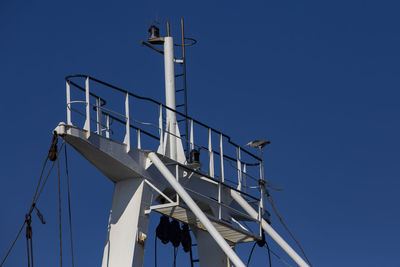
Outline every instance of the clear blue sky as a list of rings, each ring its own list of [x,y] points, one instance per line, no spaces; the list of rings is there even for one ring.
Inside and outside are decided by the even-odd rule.
[[[0,108],[2,126],[0,144],[2,149],[0,183],[0,258],[4,255],[20,224],[31,200],[41,165],[49,147],[52,129],[61,121],[66,121],[64,76],[76,73],[88,74],[140,94],[164,101],[163,65],[160,57],[138,43],[146,38],[148,23],[156,17],[171,19],[174,34],[179,33],[179,17],[185,17],[187,34],[199,40],[197,46],[188,51],[189,114],[230,134],[237,143],[244,144],[255,138],[268,138],[273,142],[265,154],[267,178],[286,189],[273,194],[278,209],[316,266],[400,266],[398,257],[400,232],[399,197],[400,123],[399,86],[400,62],[399,1],[372,1],[364,0],[342,1],[199,1],[195,2],[137,1],[36,1],[2,0],[0,4]],[[76,266],[100,266],[112,191],[112,183],[81,157],[69,148]],[[38,204],[48,223],[44,227],[34,218],[35,261],[37,266],[58,266],[57,181],[53,174]],[[25,240],[23,235],[5,266],[24,266],[26,262]],[[149,228],[150,238],[145,266],[153,266],[153,234],[159,219],[155,215]],[[171,266],[172,247],[159,245],[159,259],[165,259],[165,266]],[[266,251],[256,248],[252,266],[266,266]],[[189,257],[180,251],[179,266],[187,266]],[[275,216],[272,225],[289,240]],[[65,266],[69,266],[68,243],[65,239]],[[244,245],[240,252],[246,261],[250,246]],[[287,259],[280,249],[272,245],[275,252]],[[277,259],[273,257],[273,266],[283,266]]]

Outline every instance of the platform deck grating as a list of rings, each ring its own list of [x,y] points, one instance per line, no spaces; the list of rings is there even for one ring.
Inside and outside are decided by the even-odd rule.
[[[228,223],[223,221],[207,215],[211,222],[221,235],[227,240],[233,243],[238,243],[249,242],[253,241],[258,240],[258,237],[252,233],[238,228]],[[204,230],[206,229],[194,214],[187,208],[176,205],[178,206],[161,207],[152,209],[152,210],[180,221]]]

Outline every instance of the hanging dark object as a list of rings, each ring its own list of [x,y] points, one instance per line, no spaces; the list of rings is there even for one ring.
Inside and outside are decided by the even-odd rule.
[[[184,252],[186,252],[186,253],[190,251],[192,244],[192,242],[189,230],[189,226],[187,224],[183,224],[182,229],[182,239],[181,241]]]
[[[182,238],[182,232],[180,228],[179,222],[176,220],[172,220],[171,224],[170,225],[170,240],[173,245],[175,248],[178,247],[181,242]]]
[[[266,241],[264,231],[262,233],[262,239],[257,241],[257,245],[260,247],[263,247],[266,243]]]
[[[55,133],[52,138],[52,143],[49,150],[48,157],[50,161],[54,161],[56,160],[58,155],[57,154],[58,149],[57,147],[58,137]]]
[[[163,244],[167,244],[170,240],[170,233],[169,235],[170,224],[169,217],[168,217],[164,215],[160,218],[160,222],[156,229],[156,236],[160,239]]]
[[[200,152],[201,151],[194,149],[190,151],[189,163],[198,163],[196,164],[200,163]]]

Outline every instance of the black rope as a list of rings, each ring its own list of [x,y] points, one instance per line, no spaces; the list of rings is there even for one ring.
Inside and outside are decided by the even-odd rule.
[[[56,161],[53,161],[53,162],[44,181],[40,188],[40,189],[36,197],[35,203],[36,202],[37,202],[47,182],[53,168],[54,168],[55,164]],[[65,144],[65,142],[63,142],[58,152],[62,150],[62,149]]]
[[[178,247],[173,247],[174,251],[174,256],[173,267],[176,267],[176,261],[178,249]]]
[[[61,185],[60,168],[59,159],[57,159],[57,163],[58,179],[58,200],[59,222],[59,240],[60,258],[60,267],[62,267],[62,226],[61,207]]]
[[[157,235],[155,235],[155,255],[154,253],[155,257],[155,267],[157,267]]]
[[[246,266],[247,267],[248,267],[253,253],[255,247],[257,243],[256,241],[253,245],[249,255],[248,260]]]
[[[44,185],[40,188],[40,186],[44,172],[46,166],[48,161],[48,155],[47,155],[44,161],[39,178],[36,186],[34,195],[31,203],[30,206],[28,214],[30,214],[33,210],[33,208],[39,197],[43,189]],[[2,260],[0,264],[0,267],[3,266],[3,265],[11,252],[15,244],[23,230],[26,224],[26,220],[25,219],[19,230],[15,238],[9,248],[6,254]],[[52,167],[51,167],[47,176],[44,183],[46,182],[48,177],[54,165],[54,162],[52,166]]]
[[[72,267],[74,267],[74,255],[73,244],[72,225],[72,217],[70,195],[70,187],[69,174],[68,163],[67,150],[67,146],[65,146],[64,150],[65,154],[65,158],[66,174],[67,182],[68,200],[68,204],[69,222],[70,238],[71,256],[72,263]]]
[[[273,209],[276,215],[281,223],[287,231],[293,240],[294,240],[304,256],[309,265],[312,267],[312,265],[305,252],[299,242],[294,236],[287,226],[284,222],[282,218],[275,207],[272,197],[267,191],[266,197],[268,201]]]
[[[269,263],[269,267],[272,267],[271,256],[270,250],[269,246],[267,242],[265,242],[265,246],[267,247],[268,255]]]

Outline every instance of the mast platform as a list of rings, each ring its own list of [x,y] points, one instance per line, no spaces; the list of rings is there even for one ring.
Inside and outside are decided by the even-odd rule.
[[[250,232],[236,227],[229,223],[222,220],[219,220],[212,216],[206,215],[207,217],[223,238],[234,244],[249,242],[260,240],[260,238],[254,234]],[[154,211],[172,218],[182,222],[206,231],[207,230],[197,217],[186,205],[182,204],[176,204],[171,206],[170,204],[165,204],[152,207],[148,210]]]

